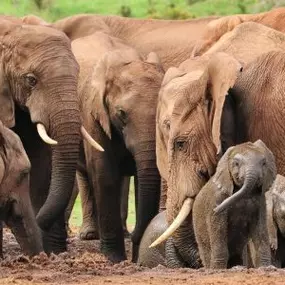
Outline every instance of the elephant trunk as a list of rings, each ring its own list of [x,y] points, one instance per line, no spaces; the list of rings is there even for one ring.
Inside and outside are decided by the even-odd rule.
[[[255,186],[259,177],[258,176],[256,172],[256,170],[248,168],[245,173],[245,177],[244,182],[242,188],[226,199],[219,205],[213,211],[217,214],[222,212],[228,208],[233,205],[241,199],[248,193],[250,193]]]
[[[36,255],[44,251],[42,241],[41,233],[36,221],[35,214],[34,214],[30,198],[28,193],[21,196],[18,200],[13,202],[12,207],[12,211],[8,217],[6,221],[7,224],[11,229],[22,249],[24,253],[30,256]]]
[[[47,231],[59,217],[62,213],[63,216],[72,194],[75,178],[77,161],[79,156],[80,132],[81,121],[79,111],[79,106],[77,100],[72,99],[72,97],[65,98],[61,96],[61,102],[54,101],[50,107],[52,111],[49,118],[49,131],[52,138],[58,142],[58,144],[52,147],[52,167],[51,180],[48,197],[37,215],[37,222],[41,229]]]
[[[158,212],[159,207],[160,191],[160,176],[156,165],[155,146],[155,142],[153,141],[140,145],[140,149],[136,151],[134,156],[136,163],[138,186],[138,201],[137,216],[136,225],[134,231],[132,235],[133,249],[133,261],[136,262],[137,258],[138,248],[140,241],[145,230],[149,223],[152,219]]]

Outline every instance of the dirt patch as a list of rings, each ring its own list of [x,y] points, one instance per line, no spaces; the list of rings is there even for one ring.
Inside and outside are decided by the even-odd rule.
[[[168,269],[162,266],[152,269],[144,268],[131,263],[129,260],[115,265],[104,258],[99,252],[99,246],[98,241],[81,241],[76,236],[69,238],[69,252],[58,255],[52,255],[48,258],[44,253],[38,256],[30,259],[20,254],[20,249],[12,234],[7,230],[5,230],[4,237],[4,253],[5,259],[0,262],[0,284],[67,284],[71,285],[76,284],[145,284],[162,285],[195,284],[210,285],[215,284],[219,285],[228,284],[234,285],[237,284],[256,284],[260,285],[269,284],[285,284],[285,270],[277,269],[273,267],[261,269],[254,269],[234,268],[230,270],[222,270],[218,271],[199,269],[201,270],[182,269],[176,270]],[[130,240],[126,240],[126,246],[129,257],[130,255]]]

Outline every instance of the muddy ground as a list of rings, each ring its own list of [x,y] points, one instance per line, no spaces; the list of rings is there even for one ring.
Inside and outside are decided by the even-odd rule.
[[[167,269],[162,266],[152,269],[143,268],[135,265],[128,261],[123,262],[119,264],[112,264],[105,259],[98,251],[98,241],[80,241],[75,235],[69,239],[69,252],[61,254],[58,256],[53,255],[48,257],[44,254],[30,259],[21,255],[19,247],[11,233],[5,229],[4,238],[4,260],[0,261],[0,284],[71,284],[148,284],[159,285],[198,284],[205,285],[242,284],[261,285],[268,284],[272,285],[277,284],[285,284],[285,270],[273,268],[257,269],[249,269],[237,268],[229,270],[214,271],[183,269],[175,270]],[[130,241],[126,239],[126,245],[130,257]]]

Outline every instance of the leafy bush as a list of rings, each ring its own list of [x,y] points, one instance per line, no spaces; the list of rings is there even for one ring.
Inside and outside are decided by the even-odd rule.
[[[183,9],[177,7],[174,3],[170,3],[170,4],[165,7],[165,8],[160,10],[159,12],[155,9],[154,5],[151,5],[149,6],[147,15],[149,18],[162,19],[185,19],[194,18],[194,15],[190,13]],[[148,1],[151,2],[153,1]]]

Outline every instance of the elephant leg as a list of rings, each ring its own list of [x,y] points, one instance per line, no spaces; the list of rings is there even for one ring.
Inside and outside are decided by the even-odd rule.
[[[172,268],[178,268],[185,267],[186,265],[183,260],[175,246],[172,238],[170,238],[166,241],[165,248],[165,255],[166,263],[167,267]]]
[[[122,223],[125,237],[130,237],[130,233],[128,231],[127,226],[128,208],[129,191],[130,185],[130,177],[127,176],[123,178],[121,186],[121,207],[120,205],[121,213]]]
[[[228,248],[227,225],[227,217],[226,215],[220,216],[222,215],[213,215],[211,216],[210,227],[210,239],[211,253],[211,257],[210,268],[213,269],[226,269],[228,264],[229,255]]]
[[[65,221],[67,233],[70,234],[72,232],[69,226],[69,220],[71,216],[71,215],[75,202],[78,195],[78,186],[76,181],[75,181],[73,190],[71,198],[65,212]]]
[[[100,231],[100,250],[107,258],[113,262],[119,262],[126,259],[123,229],[120,210],[120,202],[121,194],[120,187],[123,177],[119,175],[119,170],[116,168],[115,161],[109,158],[102,157],[92,160],[92,166],[87,165],[87,169],[94,169],[92,177],[92,181],[97,209],[98,224]]]
[[[43,240],[44,248],[45,252],[49,254],[51,253],[58,254],[62,252],[67,251],[67,244],[66,239],[67,241],[67,235],[65,219],[65,215],[63,214],[59,216],[57,220],[50,229],[49,231],[42,231]]]
[[[4,222],[0,221],[0,258],[3,258],[3,223]]]
[[[96,204],[95,199],[92,187],[88,180],[87,174],[81,170],[77,170],[76,178],[78,185],[81,201],[83,221],[80,229],[79,236],[81,240],[88,240],[99,239],[98,227],[97,225]]]
[[[166,210],[167,191],[168,190],[167,181],[165,179],[161,178],[161,192],[160,199],[159,212],[161,212],[165,210]]]

